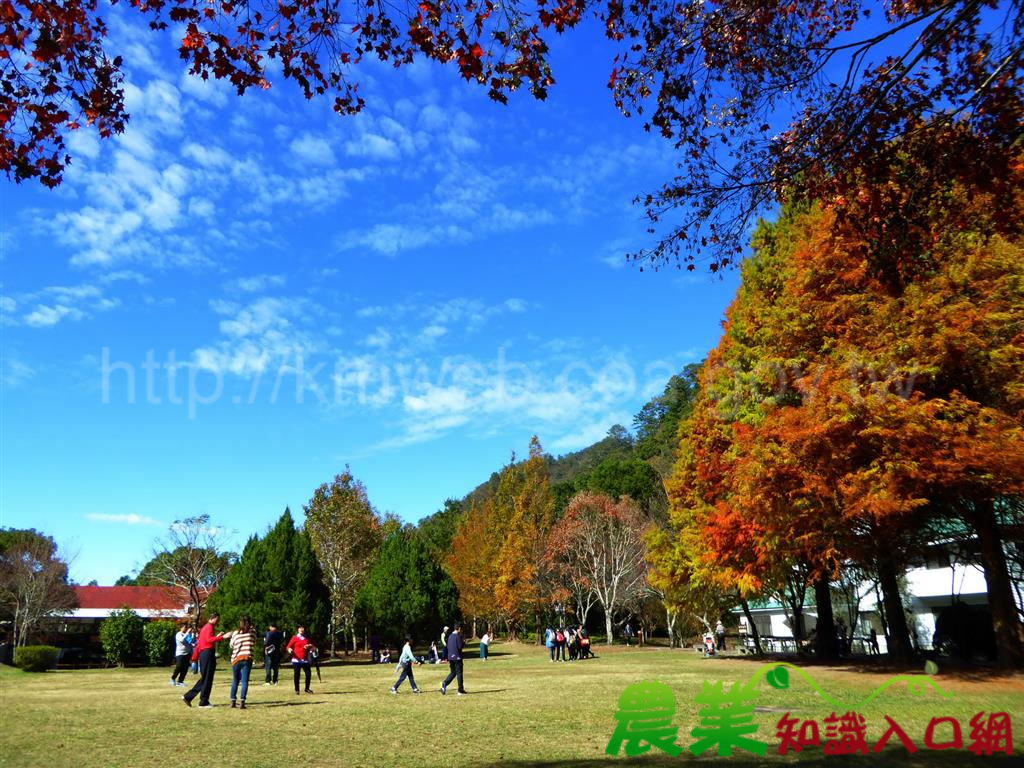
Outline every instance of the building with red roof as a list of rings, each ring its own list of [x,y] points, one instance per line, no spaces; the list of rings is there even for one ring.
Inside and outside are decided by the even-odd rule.
[[[187,594],[179,588],[167,586],[74,586],[79,607],[64,614],[63,619],[101,619],[109,617],[113,611],[128,607],[143,618],[184,618],[190,614],[190,601]]]
[[[75,660],[69,663],[86,663],[102,661],[101,645],[99,635],[100,624],[115,611],[128,608],[147,621],[162,619],[189,620],[192,614],[192,606],[187,592],[179,588],[167,586],[73,586],[79,606],[54,616],[44,624],[43,630],[47,642],[65,650]]]

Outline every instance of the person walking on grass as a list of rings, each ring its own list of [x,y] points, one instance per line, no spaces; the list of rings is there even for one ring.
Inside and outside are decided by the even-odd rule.
[[[305,634],[305,628],[300,626],[297,630],[295,635],[291,638],[286,647],[286,651],[292,655],[291,662],[294,674],[294,686],[296,695],[300,693],[300,676],[304,670],[305,680],[305,685],[304,689],[306,693],[313,693],[310,687],[311,681],[311,667],[312,655],[315,651],[315,647]]]
[[[239,628],[232,637],[229,644],[231,653],[232,675],[232,682],[230,692],[231,707],[236,708],[236,696],[240,685],[240,708],[245,709],[249,678],[253,663],[253,653],[256,641],[256,634],[247,615],[240,618]]]
[[[440,689],[442,696],[446,694],[447,687],[453,680],[457,680],[458,695],[465,695],[463,680],[463,651],[464,647],[463,628],[461,623],[457,623],[453,632],[448,636],[446,645],[447,655],[450,671],[445,680],[441,684]]]
[[[423,664],[415,659],[411,646],[411,635],[406,635],[406,641],[396,666],[396,672],[401,672],[396,682],[390,689],[390,693],[397,694],[397,690],[406,678],[408,678],[413,693],[417,695],[420,691],[415,682],[412,669],[413,664]]]
[[[270,623],[264,637],[264,668],[265,678],[264,685],[276,685],[278,681],[280,663],[284,638],[283,634],[274,623]]]
[[[489,645],[492,639],[492,635],[486,629],[480,640],[480,658],[484,661],[488,661],[489,651]]]
[[[191,656],[193,651],[192,638],[189,631],[188,623],[182,623],[174,638],[175,646],[175,666],[170,679],[170,685],[175,686],[184,686],[186,677],[189,670]]]
[[[545,630],[545,634],[544,638],[545,646],[549,652],[551,662],[555,662],[555,638],[556,636],[554,630],[548,625]]]
[[[218,613],[213,613],[208,618],[207,622],[200,631],[193,653],[193,660],[198,661],[200,677],[191,690],[181,697],[187,706],[191,707],[193,701],[198,695],[200,708],[208,708],[213,706],[209,701],[216,669],[216,654],[214,647],[217,642],[231,638],[234,633],[217,634],[215,629],[220,617]]]

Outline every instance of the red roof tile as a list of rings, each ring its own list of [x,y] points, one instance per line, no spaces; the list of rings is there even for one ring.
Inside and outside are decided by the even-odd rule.
[[[181,610],[189,601],[180,589],[162,586],[76,586],[75,589],[80,609],[114,609],[126,606],[141,610]]]

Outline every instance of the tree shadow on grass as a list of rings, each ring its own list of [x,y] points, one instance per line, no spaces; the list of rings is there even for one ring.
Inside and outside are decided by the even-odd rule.
[[[798,765],[802,768],[870,768],[961,768],[965,766],[996,766],[1002,768],[1024,765],[1024,756],[999,754],[977,757],[965,749],[938,751],[920,747],[916,753],[908,754],[904,749],[894,750],[886,749],[880,755],[871,752],[867,755],[842,755],[808,754],[779,756],[770,745],[769,751],[763,758],[738,750],[730,757],[718,757],[713,750],[697,758],[685,750],[677,757],[654,751],[635,758],[606,756],[589,759],[503,759],[499,761],[474,763],[471,768],[500,765],[504,768],[605,768],[610,765],[651,768],[666,768],[670,766],[695,765],[741,766],[745,768],[769,768],[773,766]]]
[[[299,701],[280,701],[247,703],[247,708],[263,707],[270,708],[274,707],[320,705],[328,703],[324,701],[317,701],[301,700]]]
[[[762,656],[750,655],[724,656],[718,657],[724,660],[749,663],[758,666],[768,663],[788,662],[801,667],[822,668],[858,673],[891,675],[904,674],[925,674],[924,666],[926,659],[922,659],[909,665],[897,663],[884,656],[853,656],[834,661],[820,661],[812,656],[801,656],[789,654],[766,654]],[[1020,675],[1021,670],[1005,670],[994,665],[968,664],[947,658],[935,660],[939,668],[939,676],[943,677],[972,682],[984,682],[1009,678]]]

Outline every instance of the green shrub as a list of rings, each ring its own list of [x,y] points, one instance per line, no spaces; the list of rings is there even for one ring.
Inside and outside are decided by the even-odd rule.
[[[16,666],[28,672],[44,672],[56,666],[59,651],[56,647],[43,645],[25,646],[15,648],[14,655],[14,662]]]
[[[123,667],[131,659],[140,657],[143,646],[143,632],[144,620],[127,606],[112,613],[109,618],[103,621],[100,628],[100,637],[105,655],[109,661]]]
[[[161,666],[171,663],[174,652],[174,638],[179,626],[173,621],[165,620],[146,623],[143,630],[143,635],[148,663],[152,666]]]

